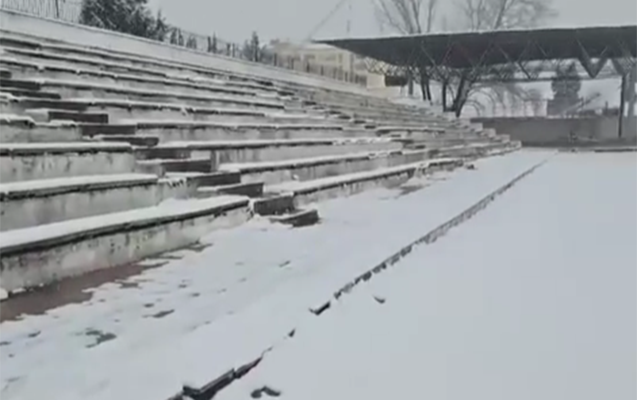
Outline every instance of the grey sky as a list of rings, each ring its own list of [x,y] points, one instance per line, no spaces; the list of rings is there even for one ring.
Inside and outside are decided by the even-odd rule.
[[[234,41],[242,41],[249,37],[252,31],[257,31],[264,40],[276,38],[289,39],[297,41],[305,39],[310,32],[329,12],[340,0],[149,0],[154,7],[160,7],[171,23],[202,34],[216,33],[218,37]],[[637,20],[637,2],[633,0],[554,0],[559,16],[549,24],[555,26],[578,26],[635,24]],[[380,34],[374,14],[373,0],[350,0],[351,6],[345,5],[316,33],[315,38],[326,38],[346,36],[347,19],[351,18],[350,36],[371,36]],[[443,0],[442,11],[449,27],[454,25],[453,5],[455,0]]]

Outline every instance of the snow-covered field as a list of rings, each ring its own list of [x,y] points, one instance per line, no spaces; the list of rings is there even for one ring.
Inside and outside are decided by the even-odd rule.
[[[345,283],[552,154],[544,152],[519,152],[478,162],[476,170],[462,170],[425,180],[416,180],[399,190],[379,190],[319,204],[321,224],[295,230],[255,220],[239,228],[216,233],[203,240],[204,250],[179,252],[165,258],[166,265],[92,289],[90,299],[0,324],[0,368],[3,399],[163,399],[178,391],[183,383],[204,384],[226,370],[251,360],[269,347],[275,346],[256,370],[222,394],[231,398],[245,398],[256,383],[277,386],[288,399],[365,398],[367,389],[393,397],[467,398],[466,393],[489,393],[491,398],[543,398],[572,388],[573,379],[587,376],[574,367],[588,365],[587,373],[604,372],[599,378],[599,387],[611,384],[601,378],[615,379],[618,395],[627,396],[625,374],[634,372],[634,366],[617,364],[635,358],[635,262],[637,173],[633,154],[557,155],[480,214],[434,244],[423,248],[348,296],[330,312],[317,317],[307,309],[323,301]],[[623,352],[614,359],[600,343],[609,341]],[[373,289],[388,299],[383,305],[369,299]],[[296,328],[295,338],[285,341],[289,330]],[[498,373],[511,382],[499,386]],[[345,391],[341,383],[350,383],[353,391]],[[619,365],[611,375],[609,361]],[[625,347],[627,337],[633,337],[632,347]],[[573,366],[568,355],[576,355]]]
[[[286,399],[503,399],[579,399],[637,399],[637,164],[634,155],[559,155],[499,199],[495,204],[433,245],[420,248],[397,265],[343,299],[338,306],[298,330],[295,337],[269,353],[254,371],[222,393],[220,399],[248,399],[254,390],[266,386]]]

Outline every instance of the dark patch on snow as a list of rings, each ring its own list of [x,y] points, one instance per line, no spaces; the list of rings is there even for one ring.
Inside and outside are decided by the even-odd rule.
[[[93,296],[94,291],[89,290],[110,282],[121,282],[120,286],[125,288],[133,283],[125,283],[126,279],[138,275],[147,270],[163,266],[166,262],[156,262],[158,263],[140,265],[139,263],[131,264],[119,267],[108,268],[90,272],[76,277],[70,277],[55,283],[31,289],[18,294],[14,294],[2,302],[2,313],[0,313],[0,322],[18,320],[27,315],[40,315],[57,308],[70,304],[78,304],[88,302]],[[105,299],[100,299],[99,302],[105,302]]]
[[[114,333],[106,332],[90,328],[83,333],[87,336],[95,338],[95,342],[86,346],[88,348],[92,348],[97,346],[105,342],[115,339],[117,337]]]
[[[396,197],[402,197],[418,191],[426,187],[426,185],[405,185],[398,187],[399,193]]]
[[[190,296],[191,297],[195,298],[200,296],[201,294],[197,292],[193,293],[191,293]]]
[[[161,311],[157,313],[152,315],[152,317],[158,319],[163,318],[175,312],[174,311],[172,308],[171,310],[167,310]]]
[[[37,331],[33,332],[27,335],[28,338],[34,338],[40,335],[41,333],[41,331]]]
[[[155,306],[155,304],[153,303],[145,303],[143,306],[146,308],[151,308]]]
[[[138,282],[124,281],[120,281],[122,282],[118,282],[120,286],[120,288],[125,289],[130,289],[139,288],[139,284]]]
[[[260,398],[264,395],[270,397],[278,397],[283,393],[280,391],[272,388],[268,386],[263,386],[262,388],[256,389],[251,392],[251,397],[255,399],[259,399]]]
[[[332,302],[328,301],[327,302],[320,306],[319,307],[310,309],[311,312],[316,315],[320,315],[328,309],[330,308]]]
[[[380,304],[384,304],[386,301],[386,299],[378,296],[373,296],[374,300]]]
[[[198,242],[196,243],[186,247],[183,248],[189,250],[199,253],[200,253],[209,247],[210,247],[214,244],[212,243],[207,243],[205,244],[203,243]]]
[[[281,268],[285,267],[291,263],[290,259],[283,262],[284,263],[279,264],[280,269]]]

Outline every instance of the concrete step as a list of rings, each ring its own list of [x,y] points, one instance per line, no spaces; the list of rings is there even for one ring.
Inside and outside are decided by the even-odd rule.
[[[11,114],[0,114],[0,142],[5,143],[12,143],[17,142],[21,143],[30,142],[71,142],[82,141],[82,133],[81,129],[76,123],[72,122],[37,123],[30,117]]]
[[[428,157],[427,151],[389,151],[385,152],[362,152],[342,155],[292,159],[268,162],[222,164],[218,167],[220,171],[236,171],[241,173],[242,182],[263,182],[268,185],[288,181],[304,181],[364,171],[370,171],[375,169],[422,161]]]
[[[52,143],[0,143],[0,182],[4,183],[88,175],[117,174],[129,173],[135,169],[135,157],[131,145],[127,143],[85,142],[57,142]]]
[[[293,194],[283,193],[266,193],[266,196],[252,201],[252,208],[255,214],[265,216],[272,216],[289,214],[295,210]]]
[[[209,232],[238,225],[250,218],[249,199],[241,196],[222,196],[197,200],[173,200],[155,206],[56,223],[0,233],[0,262],[3,267],[0,271],[1,288],[9,292],[49,284],[61,279],[97,270],[131,264],[145,258],[193,244]]]
[[[38,62],[12,57],[6,57],[0,60],[0,65],[17,78],[31,78],[35,77],[64,80],[82,80],[102,84],[111,84],[124,83],[130,87],[144,89],[161,89],[170,88],[187,93],[213,93],[246,96],[257,96],[261,93],[257,90],[224,85],[219,83],[181,79],[176,79],[168,77],[146,76],[138,74],[117,73],[106,70],[100,70],[88,68],[79,68],[75,65],[42,61]],[[274,91],[273,96],[278,95]]]
[[[137,130],[136,124],[130,123],[115,123],[111,124],[95,123],[82,123],[78,125],[80,130],[83,137],[91,137],[103,135],[134,135]]]
[[[5,79],[0,81],[0,87],[4,86],[30,90],[45,90],[54,91],[66,98],[102,98],[131,100],[140,101],[173,102],[204,106],[246,107],[264,110],[284,110],[284,105],[280,101],[251,96],[186,93],[167,89],[159,90],[133,88],[117,84],[106,85],[83,81],[71,81],[52,79],[25,80]]]
[[[18,89],[30,91],[37,91],[41,90],[42,86],[39,82],[31,80],[21,80],[10,78],[0,78],[0,90],[6,89]]]
[[[223,163],[239,163],[284,160],[294,158],[349,154],[354,152],[371,151],[385,151],[398,150],[402,148],[402,144],[389,139],[373,138],[366,138],[284,139],[272,140],[201,141],[187,142],[170,142],[162,143],[152,148],[142,149],[137,152],[139,159],[164,159],[207,158],[212,160],[213,168]]]
[[[240,195],[252,198],[257,198],[263,196],[263,189],[264,185],[263,182],[253,182],[251,183],[238,183],[226,185],[212,186],[202,186],[197,189],[197,197],[208,197],[226,194],[227,195]]]
[[[315,209],[302,209],[300,210],[296,210],[288,214],[273,216],[269,218],[272,222],[285,224],[290,225],[294,227],[301,227],[310,226],[318,223],[320,219],[318,211]]]
[[[16,97],[35,99],[41,99],[58,100],[62,97],[58,93],[41,91],[34,91],[23,89],[7,87],[2,87],[0,92],[8,93]]]
[[[0,69],[0,79],[11,79],[12,75],[10,70],[2,68],[4,69]]]
[[[41,93],[51,94],[47,92],[34,92],[28,91],[29,96],[10,99],[9,102],[15,112],[21,112],[27,109],[34,109],[47,108],[59,110],[80,111],[86,111],[88,107],[86,102],[80,102],[72,100],[61,100],[57,94],[57,98],[39,98],[37,95],[34,97],[30,95],[34,94]]]
[[[125,142],[138,147],[152,147],[157,145],[160,141],[158,136],[154,135],[145,135],[141,134],[135,135],[117,135],[98,135],[94,137],[94,139],[106,142]]]
[[[164,176],[168,173],[172,173],[176,172],[181,173],[188,172],[209,173],[214,171],[212,160],[208,157],[176,159],[154,159],[137,161],[137,168],[141,171],[145,173],[155,174],[159,176]]]
[[[213,172],[209,173],[193,172],[168,172],[165,177],[186,179],[188,182],[196,187],[207,187],[240,184],[241,180],[240,174],[236,172]]]
[[[439,158],[389,167],[379,168],[372,170],[352,173],[303,181],[290,181],[266,186],[264,190],[265,194],[277,198],[282,197],[288,199],[288,207],[298,208],[306,204],[331,198],[352,195],[370,189],[378,187],[392,187],[400,185],[415,176],[442,169],[453,169],[463,164],[462,159],[444,158]]]
[[[187,186],[186,180],[172,179],[158,179],[156,175],[148,174],[119,174],[117,175],[98,175],[34,180],[0,184],[0,230],[5,231],[73,219],[151,206],[158,204],[165,199],[177,197],[185,197],[192,191]]]
[[[162,142],[179,141],[209,141],[218,140],[222,141],[243,140],[268,140],[291,139],[326,138],[343,137],[348,138],[372,136],[376,133],[360,129],[349,129],[340,125],[325,123],[302,124],[294,123],[281,124],[267,123],[238,123],[207,122],[199,121],[195,122],[187,121],[139,121],[130,121],[136,125],[136,131],[141,134],[159,136]]]
[[[93,112],[79,112],[75,111],[41,108],[39,109],[29,109],[25,110],[25,114],[32,117],[37,122],[46,122],[59,120],[80,122],[98,124],[109,124],[109,115],[105,113]]]

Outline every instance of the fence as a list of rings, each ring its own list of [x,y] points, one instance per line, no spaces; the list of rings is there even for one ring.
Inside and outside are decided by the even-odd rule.
[[[198,51],[222,55],[234,58],[257,62],[281,68],[295,70],[322,76],[337,80],[354,83],[363,86],[367,85],[367,76],[344,70],[340,68],[312,64],[297,57],[282,57],[266,47],[255,50],[248,46],[221,40],[214,35],[210,36],[203,35],[188,31],[175,26],[169,26],[163,41],[176,45],[183,46]],[[79,24],[82,11],[82,1],[74,0],[0,0],[0,8],[26,13],[41,17],[61,20],[67,22]]]

